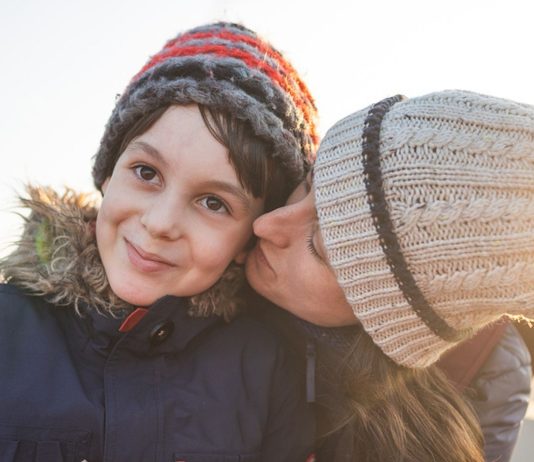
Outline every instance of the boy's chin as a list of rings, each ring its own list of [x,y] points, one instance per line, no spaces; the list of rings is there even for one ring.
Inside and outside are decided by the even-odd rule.
[[[134,307],[142,307],[147,308],[153,305],[159,298],[163,297],[163,295],[160,297],[149,297],[126,293],[127,294],[117,294],[118,297],[125,302]]]
[[[149,307],[163,297],[167,296],[186,297],[190,297],[196,295],[187,293],[184,294],[180,293],[172,293],[172,291],[157,290],[153,287],[145,288],[141,288],[137,286],[133,286],[128,284],[110,284],[111,288],[115,295],[123,301],[135,307]]]
[[[135,307],[148,307],[152,305],[160,298],[167,294],[158,295],[153,289],[145,289],[137,287],[133,287],[127,284],[111,284],[111,288],[117,297],[123,301]]]
[[[184,291],[180,286],[170,287],[164,284],[158,287],[156,284],[145,284],[137,278],[130,279],[126,278],[114,278],[112,276],[108,279],[111,288],[114,294],[123,301],[135,307],[150,307],[158,300],[165,296],[186,297],[190,297],[201,294],[209,289],[219,281],[214,275],[214,281],[208,280],[198,284],[191,282],[188,286],[189,291]]]

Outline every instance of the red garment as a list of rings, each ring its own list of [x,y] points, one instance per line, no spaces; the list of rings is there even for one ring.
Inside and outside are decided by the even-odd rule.
[[[494,348],[499,342],[509,321],[502,320],[484,328],[472,338],[461,343],[443,355],[437,363],[438,366],[455,386],[459,392],[462,392],[471,382]]]

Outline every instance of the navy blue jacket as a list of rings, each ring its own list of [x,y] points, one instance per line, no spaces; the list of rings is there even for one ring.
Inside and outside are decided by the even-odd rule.
[[[82,318],[71,309],[52,306],[39,298],[26,296],[12,285],[0,284],[0,461],[81,462],[143,461],[228,462],[304,462],[314,446],[314,418],[305,402],[299,370],[277,336],[260,322],[247,316],[240,316],[227,325],[217,317],[194,318],[188,317],[186,302],[175,297],[164,297],[153,305],[146,316],[128,333],[117,332],[121,322],[88,310]]]

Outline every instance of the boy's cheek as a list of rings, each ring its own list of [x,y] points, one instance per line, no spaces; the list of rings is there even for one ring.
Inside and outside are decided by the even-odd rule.
[[[101,187],[102,193],[104,196],[105,194],[107,189],[110,181],[111,177],[107,177],[105,181],[103,183]]]

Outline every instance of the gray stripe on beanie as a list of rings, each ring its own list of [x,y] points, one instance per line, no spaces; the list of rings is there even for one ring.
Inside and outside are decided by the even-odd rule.
[[[198,56],[177,57],[171,58],[149,70],[137,81],[133,83],[126,91],[127,94],[137,87],[143,86],[147,81],[166,80],[177,80],[176,73],[181,72],[194,78],[202,78],[206,80],[213,80],[216,86],[218,81],[227,81],[234,85],[236,89],[249,94],[262,101],[269,102],[267,109],[275,113],[287,127],[291,127],[302,122],[302,114],[297,113],[296,109],[286,92],[279,85],[274,85],[270,78],[260,71],[249,67],[237,58],[226,57],[222,58],[215,56],[198,55]]]
[[[267,79],[262,73],[250,69],[236,60],[236,65],[232,67],[233,80],[214,80],[210,71],[216,69],[212,61],[200,57],[173,58],[157,66],[128,88],[117,104],[106,129],[94,166],[95,183],[100,186],[111,173],[119,153],[119,148],[125,133],[138,120],[144,115],[166,105],[196,103],[231,112],[239,119],[249,121],[256,135],[273,144],[273,157],[278,158],[291,172],[292,181],[296,181],[302,173],[303,169],[300,150],[292,133],[283,127],[283,120],[275,115],[274,110],[280,107],[286,109],[286,118],[295,120],[296,114],[292,114],[283,94],[276,91],[274,86],[263,84]],[[191,77],[168,80],[167,76],[187,67],[187,74],[191,72],[191,66],[197,64],[209,78],[200,80]],[[242,81],[265,94],[259,96],[268,101],[268,105],[252,96],[250,91],[243,91],[238,85]],[[223,71],[229,68],[225,65]]]
[[[266,62],[264,63],[291,84],[292,88],[299,88],[299,97],[304,99],[305,95],[302,94],[297,82],[284,69],[280,67],[278,62],[270,56],[258,49],[244,42],[237,42],[222,38],[207,37],[209,38],[202,38],[187,40],[180,44],[180,46],[192,46],[215,45],[241,50],[253,56],[260,61]],[[199,57],[206,59],[206,55],[211,59],[220,59],[226,61],[235,61],[237,65],[241,66],[244,64],[239,59],[230,57],[221,58],[208,53]],[[266,90],[274,84],[266,75],[260,72],[261,76],[266,80],[265,86]],[[245,66],[246,70],[255,71],[255,69]]]

